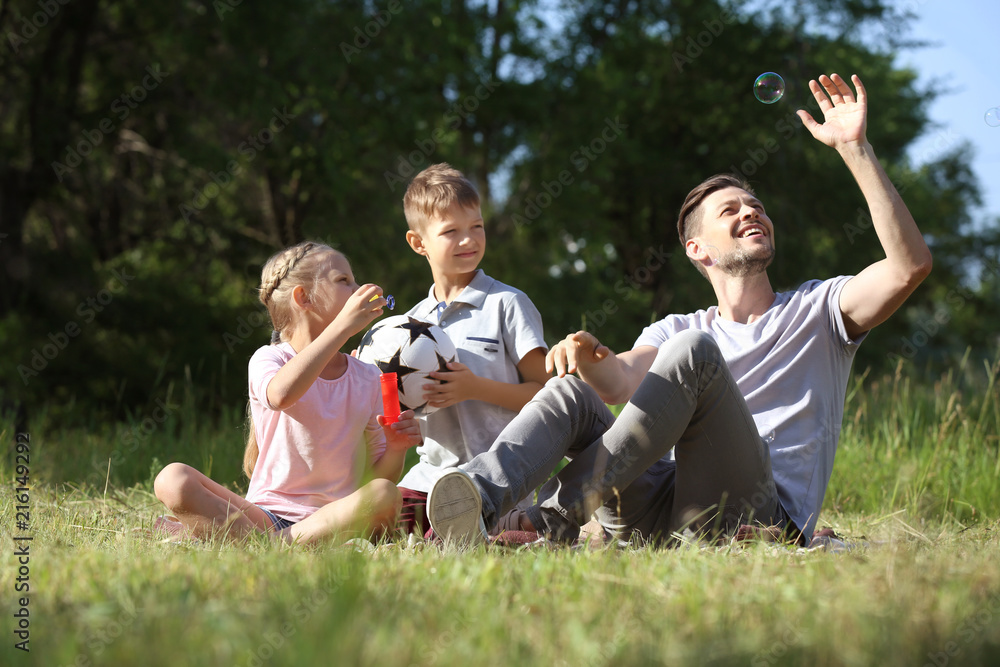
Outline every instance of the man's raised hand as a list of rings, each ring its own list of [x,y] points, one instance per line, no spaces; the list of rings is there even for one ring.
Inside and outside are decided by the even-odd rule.
[[[545,363],[546,373],[555,370],[558,377],[563,377],[568,373],[577,372],[581,363],[595,363],[601,361],[610,354],[610,350],[607,346],[600,344],[596,337],[586,331],[579,331],[569,335],[551,348],[546,356]]]
[[[839,149],[850,144],[861,144],[866,142],[867,106],[867,97],[865,89],[858,75],[852,75],[852,81],[856,89],[856,97],[847,83],[838,73],[831,76],[821,75],[818,81],[810,80],[809,86],[824,116],[824,123],[818,123],[809,112],[800,109],[796,113],[814,138],[831,147]]]

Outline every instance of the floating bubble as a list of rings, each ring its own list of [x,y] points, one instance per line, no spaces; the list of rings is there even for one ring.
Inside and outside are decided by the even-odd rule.
[[[785,84],[783,78],[775,72],[766,72],[758,76],[755,81],[753,90],[756,98],[761,102],[767,104],[773,104],[781,99],[785,90]]]
[[[1000,107],[996,107],[988,110],[985,115],[985,120],[986,124],[992,127],[1000,127]]]

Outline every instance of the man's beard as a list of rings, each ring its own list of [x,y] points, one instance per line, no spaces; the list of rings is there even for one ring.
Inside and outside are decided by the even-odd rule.
[[[751,252],[743,248],[738,248],[720,257],[716,262],[716,266],[728,275],[735,277],[746,277],[764,272],[773,260],[775,251],[771,245],[760,251]]]

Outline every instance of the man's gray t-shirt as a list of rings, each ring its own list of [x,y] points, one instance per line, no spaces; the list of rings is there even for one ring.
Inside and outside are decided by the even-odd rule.
[[[762,438],[770,449],[773,474],[782,506],[808,539],[813,532],[831,474],[843,416],[847,384],[853,358],[866,333],[855,340],[849,339],[838,302],[841,290],[851,276],[841,276],[826,281],[808,281],[794,291],[778,293],[771,307],[755,323],[743,324],[721,318],[716,306],[687,315],[671,315],[645,328],[633,348],[662,345],[671,336],[688,329],[707,331],[716,341],[747,404]]]
[[[427,297],[407,312],[408,316],[439,325],[448,335],[458,350],[458,360],[478,376],[506,383],[520,383],[517,365],[528,352],[537,348],[546,350],[540,313],[525,293],[488,276],[480,269],[466,288],[449,305],[436,301],[433,284]],[[444,468],[458,465],[489,449],[502,429],[516,416],[516,412],[484,401],[466,400],[430,414],[422,425],[423,443],[416,448],[420,459],[398,484],[402,487],[427,493]]]

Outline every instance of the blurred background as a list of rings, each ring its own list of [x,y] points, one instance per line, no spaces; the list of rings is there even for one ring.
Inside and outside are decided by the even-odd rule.
[[[474,180],[482,196],[489,243],[482,269],[529,294],[542,313],[549,344],[583,327],[617,350],[629,349],[644,325],[671,312],[688,312],[714,304],[711,289],[684,257],[676,237],[676,213],[688,189],[715,172],[740,172],[753,184],[775,224],[778,253],[770,272],[775,289],[792,288],[811,278],[854,273],[883,255],[858,189],[836,152],[814,141],[793,113],[812,104],[807,82],[824,72],[859,73],[870,93],[869,139],[935,252],[934,272],[896,316],[868,336],[854,369],[936,374],[971,350],[972,359],[996,359],[1000,318],[1000,224],[995,167],[1000,131],[982,121],[988,108],[1000,106],[997,83],[959,111],[941,101],[978,90],[961,58],[946,60],[925,14],[940,3],[869,0],[718,2],[710,0],[317,2],[18,0],[0,4],[0,402],[22,429],[97,428],[106,423],[138,423],[184,402],[204,418],[241,413],[246,403],[246,363],[271,330],[256,294],[261,265],[275,250],[306,238],[324,240],[348,254],[359,282],[376,282],[396,297],[398,313],[426,295],[431,272],[405,244],[401,198],[411,177],[430,163],[449,162]],[[972,45],[998,16],[952,3],[949,38]],[[782,100],[764,105],[751,92],[757,75],[777,71],[787,84]],[[974,145],[973,130],[993,145]]]

